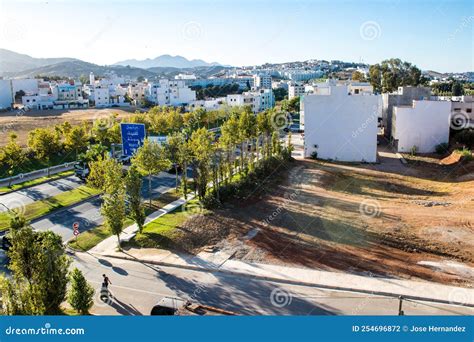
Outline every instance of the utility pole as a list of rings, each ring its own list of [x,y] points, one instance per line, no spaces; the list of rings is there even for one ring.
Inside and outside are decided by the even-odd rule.
[[[404,311],[402,309],[403,297],[401,296],[397,297],[399,298],[399,303],[398,314],[399,316],[403,316],[404,315]]]

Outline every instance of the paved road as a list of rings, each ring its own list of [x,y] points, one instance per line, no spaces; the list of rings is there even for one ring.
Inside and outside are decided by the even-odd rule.
[[[73,231],[72,226],[74,222],[79,222],[80,225],[79,230],[82,232],[95,227],[103,223],[103,219],[100,213],[101,199],[97,197],[81,203],[53,213],[32,222],[32,228],[39,230],[51,230],[62,236],[65,242],[73,237]],[[152,196],[156,196],[174,187],[175,185],[175,175],[163,172],[158,175],[152,177]],[[144,178],[143,189],[142,191],[144,199],[148,199],[148,180]]]
[[[0,195],[0,203],[4,204],[7,208],[12,209],[23,207],[34,202],[58,195],[60,193],[74,189],[83,184],[80,179],[74,176],[70,176],[68,177],[62,178],[28,188],[2,195]],[[0,206],[0,212],[4,212],[8,210],[4,206]]]
[[[215,273],[209,273],[169,267],[165,267],[112,258],[98,258],[87,253],[77,253],[74,257],[75,265],[83,271],[87,279],[96,289],[96,298],[93,313],[97,314],[148,315],[153,305],[165,296],[177,297],[237,312],[246,315],[371,315],[396,315],[398,311],[398,300],[393,298],[319,289],[313,287],[290,285],[253,279],[245,277]],[[446,315],[473,314],[473,308],[418,302],[404,302],[403,307],[406,315]],[[110,289],[115,298],[110,304],[103,303],[98,297],[100,282],[104,273],[108,275],[112,283]]]

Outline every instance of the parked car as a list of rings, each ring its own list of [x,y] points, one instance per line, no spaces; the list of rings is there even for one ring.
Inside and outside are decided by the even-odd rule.
[[[229,311],[206,305],[191,302],[183,299],[170,297],[164,297],[154,306],[151,311],[151,315],[172,316],[172,315],[185,316],[191,316],[196,315],[200,316],[209,315],[237,315],[236,313]]]

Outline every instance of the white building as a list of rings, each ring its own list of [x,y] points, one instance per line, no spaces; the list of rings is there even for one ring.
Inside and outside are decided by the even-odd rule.
[[[12,84],[12,91],[14,96],[17,92],[22,91],[26,94],[37,94],[38,92],[38,88],[39,80],[37,79],[13,79],[11,80]]]
[[[297,97],[301,96],[305,94],[305,85],[298,83],[290,83],[288,87],[288,99],[290,100],[296,97]]]
[[[255,88],[260,89],[272,89],[272,79],[271,75],[265,74],[254,75],[254,84]]]
[[[164,79],[156,83],[150,83],[146,91],[146,98],[151,102],[157,105],[163,106],[168,105],[173,106],[177,106],[189,104],[191,102],[196,100],[196,92],[192,90],[186,85],[184,80],[168,80]]]
[[[230,106],[250,106],[253,113],[258,113],[274,106],[274,98],[273,93],[271,89],[261,89],[261,90],[245,92],[241,94],[233,94],[227,95],[227,104]]]
[[[22,97],[22,103],[26,108],[38,110],[58,109],[88,108],[88,101],[83,98],[82,93],[82,86],[79,82],[61,83],[55,83],[39,82],[37,92],[32,94],[30,93]]]
[[[226,97],[218,97],[220,98],[216,98],[207,100],[198,100],[190,102],[186,108],[186,110],[191,111],[196,109],[201,108],[208,110],[217,110],[223,106],[226,105],[227,101]]]
[[[14,101],[13,98],[11,81],[10,80],[6,80],[0,79],[0,110],[4,110],[11,109]]]
[[[394,144],[399,152],[410,152],[414,149],[419,153],[430,153],[435,151],[435,146],[441,143],[448,143],[449,138],[451,107],[451,103],[447,101],[414,100],[412,106],[394,106],[392,117],[392,136],[394,139]]]
[[[304,135],[305,157],[311,157],[313,153],[317,153],[317,158],[351,162],[376,162],[377,154],[377,120],[381,107],[381,97],[377,95],[352,95],[346,85],[340,86],[329,86],[327,94],[317,95],[305,95],[303,100],[305,136]]]
[[[110,96],[109,87],[107,86],[102,86],[98,85],[93,87],[93,99],[95,107],[103,108],[104,107],[108,107],[110,104]]]

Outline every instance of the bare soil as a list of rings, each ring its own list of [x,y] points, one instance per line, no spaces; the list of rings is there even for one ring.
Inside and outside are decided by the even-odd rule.
[[[89,109],[53,110],[21,112],[17,110],[0,114],[0,127],[1,131],[0,138],[0,146],[5,145],[8,141],[8,133],[14,131],[18,136],[18,140],[21,145],[26,145],[28,132],[36,128],[52,127],[52,126],[63,123],[67,121],[73,125],[78,125],[85,121],[93,121],[97,119],[105,118],[113,114],[117,114],[119,118],[128,116],[135,112],[135,108],[109,108],[99,109],[91,108]]]
[[[277,264],[377,276],[421,279],[470,287],[474,284],[470,275],[474,269],[474,181],[460,181],[460,177],[467,172],[465,166],[455,166],[447,169],[432,160],[427,160],[402,166],[400,172],[394,172],[394,163],[370,165],[345,165],[309,160],[297,160],[291,167],[280,172],[283,180],[272,180],[257,187],[254,193],[248,198],[236,200],[207,215],[196,216],[179,228],[197,240],[187,245],[194,254],[212,246],[231,255],[236,259],[265,263]],[[456,267],[438,267],[447,263]]]

